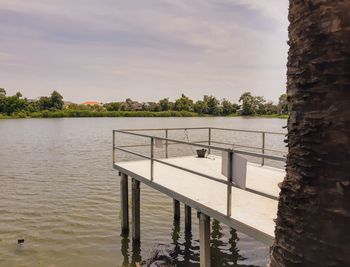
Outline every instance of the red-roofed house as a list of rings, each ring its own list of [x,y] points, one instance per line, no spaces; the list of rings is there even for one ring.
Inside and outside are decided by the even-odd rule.
[[[84,105],[99,105],[100,107],[101,103],[94,101],[87,101],[81,104]]]

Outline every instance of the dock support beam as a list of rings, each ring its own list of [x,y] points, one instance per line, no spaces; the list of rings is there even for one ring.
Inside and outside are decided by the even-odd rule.
[[[128,204],[128,177],[126,174],[122,173],[121,175],[120,184],[120,193],[121,213],[121,235],[125,235],[129,233],[129,223]]]
[[[190,207],[186,205],[185,206],[185,228],[186,230],[190,230],[191,228],[191,207]]]
[[[174,220],[176,221],[180,220],[180,202],[178,200],[174,199],[173,200],[173,204],[174,216]]]
[[[211,265],[210,244],[210,217],[202,213],[200,213],[199,222],[199,228],[200,236],[199,234],[200,240],[200,267],[210,267]]]
[[[133,242],[138,243],[140,242],[140,182],[137,180],[133,178],[132,181],[132,236]]]

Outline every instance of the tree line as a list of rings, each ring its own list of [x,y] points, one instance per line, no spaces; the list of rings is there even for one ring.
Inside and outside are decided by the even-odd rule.
[[[54,112],[65,111],[69,112],[80,111],[80,114],[87,114],[93,112],[101,114],[104,112],[123,112],[123,114],[127,114],[126,112],[152,112],[173,112],[170,114],[176,114],[176,112],[188,112],[182,114],[191,114],[221,116],[227,116],[236,114],[246,116],[261,115],[288,114],[287,95],[285,94],[281,95],[277,104],[266,100],[261,96],[255,96],[248,92],[243,93],[240,98],[238,103],[233,103],[226,99],[220,100],[213,96],[204,95],[202,100],[194,101],[183,94],[173,102],[168,98],[164,98],[156,102],[142,102],[134,101],[129,98],[121,102],[112,102],[101,104],[88,105],[71,103],[63,101],[63,96],[56,91],[53,91],[50,96],[43,96],[35,100],[27,99],[19,92],[11,96],[7,96],[5,89],[0,88],[0,114],[19,117],[31,117],[33,116],[40,117],[40,114],[48,114]]]

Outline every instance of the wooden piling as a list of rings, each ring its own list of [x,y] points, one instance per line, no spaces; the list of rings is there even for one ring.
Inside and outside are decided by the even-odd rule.
[[[132,179],[132,236],[133,242],[137,242],[136,243],[140,242],[140,183],[137,179]]]
[[[200,241],[200,267],[210,267],[211,265],[210,244],[210,217],[202,213],[200,213],[199,223]]]
[[[191,230],[191,207],[186,205],[185,206],[185,229],[189,230],[190,228]]]
[[[128,177],[126,174],[122,173],[121,175],[120,184],[120,198],[121,208],[120,206],[121,212],[121,234],[124,235],[129,233],[129,223],[128,204]]]
[[[174,220],[177,221],[180,219],[180,202],[177,200],[173,199],[173,204],[174,216]]]

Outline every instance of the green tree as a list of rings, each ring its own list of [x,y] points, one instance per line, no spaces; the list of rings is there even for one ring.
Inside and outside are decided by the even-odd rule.
[[[266,101],[264,97],[260,96],[253,96],[254,105],[256,110],[256,113],[260,115],[266,114]]]
[[[87,105],[88,110],[92,112],[101,112],[106,111],[106,108],[100,105],[95,104],[93,105]]]
[[[60,95],[57,91],[53,91],[51,94],[50,100],[51,102],[51,109],[60,110],[62,110],[64,103],[62,95]]]
[[[203,99],[203,100],[207,107],[207,110],[208,114],[213,115],[218,115],[220,112],[220,107],[219,109],[220,101],[213,96],[209,96],[205,95]]]
[[[270,101],[266,103],[265,102],[264,108],[264,112],[263,114],[271,115],[273,114],[277,114],[277,106],[273,104],[274,103]]]
[[[68,105],[67,108],[69,110],[82,110],[84,111],[89,110],[88,106],[80,104],[79,104],[72,103]]]
[[[0,99],[3,98],[7,97],[6,96],[6,90],[4,88],[0,88]]]
[[[231,103],[231,102],[226,99],[223,99],[221,104],[222,106],[222,115],[229,115],[235,113],[236,113],[237,109],[238,109],[238,105],[236,104]]]
[[[242,115],[253,115],[260,114],[258,115],[266,114],[265,103],[266,105],[266,100],[261,96],[253,96],[250,92],[246,92],[241,95],[239,102],[242,102]]]
[[[197,113],[202,114],[206,114],[208,113],[208,109],[206,103],[204,101],[200,100],[198,100],[194,105],[194,111]]]
[[[255,105],[255,101],[253,96],[252,96],[250,92],[246,92],[242,94],[239,100],[239,102],[242,102],[242,115],[252,115],[256,114],[257,110]]]
[[[17,112],[22,111],[26,108],[27,104],[27,100],[22,98],[22,94],[19,92],[16,93],[16,94],[12,96],[6,97],[3,99],[2,110],[3,108],[2,113],[4,113],[8,115],[12,115],[12,114]]]
[[[6,96],[6,92],[4,88],[0,88],[0,113],[5,113],[4,108]]]
[[[108,111],[117,111],[121,110],[122,103],[120,102],[112,102],[110,103],[106,103],[103,105],[106,109]]]
[[[165,99],[161,99],[159,102],[160,111],[167,111],[171,109],[171,102],[169,102],[169,98],[163,98]]]
[[[51,98],[46,96],[42,96],[42,98],[41,96],[37,102],[37,104],[40,110],[47,110],[51,109],[52,105]]]
[[[279,101],[277,106],[277,110],[279,114],[288,114],[288,109],[287,94],[283,94],[279,97]]]
[[[174,105],[174,109],[178,111],[193,111],[193,100],[190,99],[183,94],[182,94],[181,98],[180,98],[176,100]]]
[[[161,111],[160,104],[155,102],[148,102],[144,104],[142,109],[146,111],[157,112]]]

